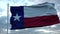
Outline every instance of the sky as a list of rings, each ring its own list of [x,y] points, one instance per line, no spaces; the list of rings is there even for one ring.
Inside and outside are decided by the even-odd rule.
[[[60,1],[58,0],[0,0],[0,34],[7,34],[7,16],[8,18],[7,13],[7,4],[9,4],[9,6],[28,6],[32,5],[41,4],[45,2],[48,2],[56,4],[55,5],[55,7],[57,11],[57,13],[60,19]],[[60,34],[60,24],[57,24],[49,26],[41,27],[33,28],[29,28],[17,30],[10,30],[11,25],[8,23],[8,34]],[[9,14],[10,14],[10,13],[9,12]],[[9,21],[9,20],[8,19],[8,21]]]

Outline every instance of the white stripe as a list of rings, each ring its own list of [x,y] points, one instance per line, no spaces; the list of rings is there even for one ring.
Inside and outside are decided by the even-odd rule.
[[[42,16],[54,15],[57,15],[57,12],[55,8],[48,5],[49,6],[46,5],[44,6],[37,7],[35,6],[36,7],[32,6],[25,6],[24,9],[24,17],[31,17]]]

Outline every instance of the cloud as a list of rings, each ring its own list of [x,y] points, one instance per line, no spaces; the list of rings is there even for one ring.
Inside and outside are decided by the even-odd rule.
[[[9,2],[9,6],[13,6],[11,5],[15,6],[19,5],[18,6],[22,5],[26,5],[39,4],[46,2],[51,2],[56,4],[58,6],[55,6],[59,9],[57,9],[59,13],[60,16],[60,12],[59,12],[60,11],[60,10],[59,6],[60,8],[60,1],[58,0],[49,0],[51,1],[47,0],[43,1],[45,0],[23,0],[25,1],[21,0],[16,0],[18,1],[14,0],[15,1],[11,0],[0,0],[0,34],[6,34],[7,32],[7,21],[6,23],[7,19],[7,5]],[[8,30],[9,32],[7,33],[12,34],[60,34],[60,24],[56,24],[51,26],[41,27],[33,28],[29,28],[17,30],[13,30],[13,31],[9,29],[10,28],[10,24],[8,23]]]
[[[4,11],[2,10],[4,9],[0,8],[0,12]]]

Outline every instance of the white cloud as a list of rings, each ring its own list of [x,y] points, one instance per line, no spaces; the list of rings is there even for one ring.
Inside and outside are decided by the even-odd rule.
[[[43,29],[37,29],[39,30],[35,30],[35,32],[39,32],[50,33],[55,31]]]
[[[3,29],[3,31],[7,32],[8,30],[8,33],[11,33],[11,30],[7,29],[9,30],[5,29]]]
[[[15,30],[17,32],[21,30]]]
[[[32,4],[40,4],[45,2],[49,0],[46,0],[44,1],[44,0],[25,0],[23,1],[23,0],[18,0],[17,1],[15,0],[13,1],[13,0],[0,0],[0,8],[2,8],[4,10],[1,12],[0,17],[2,17],[2,16],[7,16],[7,5],[9,3],[9,6],[32,5]],[[57,30],[57,29],[55,29],[55,28],[59,28],[59,27],[57,27],[58,24],[57,25],[52,25],[52,26],[44,27],[44,29],[41,27],[40,28],[28,28],[28,29],[22,29],[22,30],[14,30],[14,31],[12,31],[8,29],[8,33],[10,34],[11,33],[13,32],[13,33],[20,34],[21,31],[21,34],[24,34],[27,33],[28,34],[28,33],[43,32],[43,33],[52,33],[52,34],[54,33],[54,34],[59,33],[60,34],[60,30],[59,29]],[[1,33],[6,32],[4,34],[7,33],[7,29],[3,29],[3,31]],[[48,2],[54,2],[55,3],[55,2],[58,3],[59,3],[53,0],[50,1]],[[58,15],[60,15],[60,12],[59,12],[60,10],[58,12]],[[51,28],[55,29],[55,30],[52,30]],[[60,9],[57,5],[58,9]],[[10,10],[9,13],[11,15]],[[16,32],[19,32],[19,33],[16,33]],[[51,27],[50,29],[49,27]],[[40,28],[42,28],[41,30]],[[56,27],[54,28],[54,27]],[[59,5],[59,4],[58,4]],[[0,19],[1,20],[1,19]],[[4,22],[5,23],[5,22]],[[60,24],[59,24],[60,25]],[[5,25],[4,26],[5,26]],[[38,33],[37,34],[38,34]],[[40,33],[39,34],[40,34]]]
[[[0,8],[4,9],[3,10],[0,15],[0,17],[3,16],[7,16],[7,4],[2,2],[1,0],[0,3]]]
[[[56,25],[52,25],[49,27],[53,27],[51,28],[56,27]]]

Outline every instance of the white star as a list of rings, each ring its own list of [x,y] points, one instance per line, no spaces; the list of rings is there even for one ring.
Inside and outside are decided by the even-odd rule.
[[[17,16],[12,16],[15,18],[14,21],[16,20],[21,21],[18,19],[22,16],[18,16],[18,14],[15,15]]]

